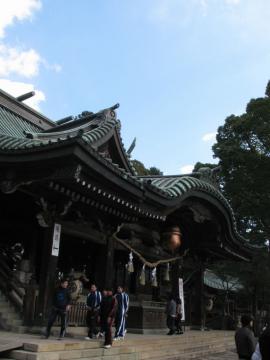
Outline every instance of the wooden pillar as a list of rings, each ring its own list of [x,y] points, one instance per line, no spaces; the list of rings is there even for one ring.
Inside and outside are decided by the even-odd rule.
[[[114,283],[114,273],[115,275],[114,268],[114,239],[110,236],[108,236],[106,240],[106,254],[105,256],[106,260],[105,267],[104,282],[104,286],[107,287],[113,287]]]
[[[171,270],[172,282],[172,292],[174,296],[178,297],[179,295],[179,278],[181,278],[182,272],[182,261],[183,260],[179,259],[174,262],[173,262]]]
[[[42,259],[40,276],[39,285],[39,290],[37,314],[39,322],[43,323],[46,318],[48,314],[49,308],[51,304],[55,286],[57,263],[58,265],[58,255],[56,239],[56,226],[60,224],[56,224],[50,228],[46,228],[44,232],[42,252]],[[58,234],[59,240],[60,242],[60,234]],[[58,251],[59,249],[59,242],[58,244]]]
[[[204,272],[205,268],[203,262],[202,263],[201,261],[200,266],[195,283],[195,295],[193,300],[194,302],[194,319],[192,319],[193,326],[194,324],[197,329],[204,330],[205,328],[205,310],[204,289]]]
[[[36,267],[37,249],[37,243],[39,239],[39,233],[35,227],[33,230],[33,232],[31,238],[31,242],[29,252],[30,271],[32,274],[31,279],[33,280],[31,281],[36,280]]]

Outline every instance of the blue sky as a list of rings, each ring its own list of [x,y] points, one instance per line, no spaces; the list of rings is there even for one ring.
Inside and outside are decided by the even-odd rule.
[[[75,115],[84,110],[97,111],[119,102],[118,116],[122,123],[122,137],[127,149],[136,135],[137,144],[132,156],[148,166],[157,166],[166,174],[177,174],[189,172],[197,161],[213,162],[211,148],[217,128],[222,125],[227,116],[244,112],[246,103],[252,98],[262,96],[270,76],[270,0],[57,0],[0,0],[0,87],[15,96],[33,89],[37,90],[36,97],[30,100],[30,104],[52,119],[56,120],[69,115]]]

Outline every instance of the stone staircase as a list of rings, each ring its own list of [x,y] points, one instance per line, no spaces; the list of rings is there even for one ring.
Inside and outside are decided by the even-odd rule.
[[[22,349],[17,350],[13,350],[6,355],[6,358],[20,360],[71,360],[75,359],[86,360],[142,360],[146,359],[159,360],[184,360],[195,359],[200,360],[211,354],[221,354],[234,347],[234,333],[223,331],[209,331],[205,332],[193,331],[188,331],[183,335],[175,335],[171,336],[161,335],[142,335],[128,334],[124,341],[114,342],[113,347],[109,349],[102,348],[102,342],[98,340],[89,341],[78,339],[66,339],[61,341],[53,340],[42,340],[36,336],[28,337],[24,343]]]
[[[18,311],[17,312],[13,306],[12,306],[10,302],[0,290],[0,329],[9,330],[7,331],[21,332],[22,326],[22,322],[23,322],[20,315]]]

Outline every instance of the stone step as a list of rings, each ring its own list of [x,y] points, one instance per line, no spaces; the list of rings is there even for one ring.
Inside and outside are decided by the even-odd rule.
[[[0,298],[0,304],[9,304],[10,303],[8,299],[7,298],[3,296],[3,297]]]
[[[19,325],[18,326],[14,325],[12,325],[10,331],[12,332],[20,334],[24,334],[26,333],[28,328],[27,326]]]
[[[182,341],[175,338],[175,341],[167,342],[159,341],[161,342],[152,342],[150,339],[147,343],[143,342],[143,343],[136,342],[136,346],[145,349],[154,347],[157,348],[160,346],[166,347],[175,346],[176,344],[182,348],[187,348],[191,346],[194,346],[194,341]],[[222,343],[228,345],[229,347],[233,341],[234,340],[229,340],[211,339],[207,339],[209,340],[204,340],[202,341],[196,340],[195,344],[202,345],[207,345],[211,344],[213,346],[216,344]],[[114,346],[120,346],[122,345],[118,343],[120,342],[114,342]],[[125,342],[127,346],[129,343],[124,340],[124,344]]]
[[[104,340],[90,340],[64,338],[61,342],[51,338],[42,340],[36,336],[31,337],[25,334],[23,350],[13,350],[9,355],[10,359],[21,360],[93,360],[99,359],[110,360],[189,360],[194,359],[201,360],[209,354],[218,354],[223,353],[229,349],[234,348],[234,332],[188,332],[181,336],[151,335],[136,335],[128,334],[124,341],[115,341],[112,348],[106,350],[102,346]]]
[[[10,353],[10,355],[13,359],[24,360],[56,360],[79,359],[92,359],[105,357],[108,360],[111,355],[115,360],[123,358],[124,353],[127,359],[130,359],[131,354],[133,359],[137,359],[139,353],[141,354],[140,359],[169,359],[169,355],[172,359],[182,358],[180,359],[188,359],[211,353],[218,353],[225,352],[227,348],[227,344],[219,343],[190,343],[183,348],[183,344],[165,344],[160,343],[160,348],[153,347],[153,343],[147,346],[140,345],[136,343],[136,346],[130,347],[123,343],[116,346],[114,346],[110,349],[103,349],[100,342],[66,342],[68,343],[60,342],[57,343],[44,341],[46,342],[39,344],[24,344],[24,350],[15,350]],[[33,350],[40,350],[37,352]]]
[[[135,346],[140,351],[142,359],[156,359],[158,358],[163,359],[167,359],[169,355],[173,358],[177,359],[181,353],[181,359],[185,360],[185,358],[191,358],[195,356],[199,356],[199,354],[217,353],[224,352],[229,348],[231,348],[235,343],[232,341],[225,343],[220,343],[220,341],[214,343],[210,341],[209,343],[205,342],[201,343],[191,343],[187,345],[183,346],[183,344],[174,344],[170,346],[162,346],[161,344],[159,348],[149,345],[148,347],[144,346]]]
[[[15,319],[11,319],[10,324],[11,322],[11,326],[21,326],[23,324],[23,320],[18,318],[13,318]]]
[[[13,309],[9,304],[5,304],[3,303],[1,304],[0,305],[0,313],[4,313],[8,311],[13,311]]]
[[[108,355],[106,354],[102,356],[90,358],[80,358],[80,360],[140,360],[140,355],[137,353],[131,353],[133,354],[129,354],[115,355]]]
[[[17,313],[10,311],[12,312],[0,312],[0,316],[3,318],[10,320],[15,319],[19,319],[19,315]]]
[[[210,343],[206,344],[208,343],[202,344],[204,343],[198,343],[186,345],[180,344],[173,344],[169,346],[167,345],[168,346],[161,344],[158,346],[153,347],[150,343],[149,346],[140,346],[136,345],[136,348],[140,350],[141,351],[147,352],[152,351],[160,351],[160,349],[170,349],[177,348],[178,351],[183,351],[181,352],[188,351],[191,349],[202,348],[208,347],[207,348],[215,349],[219,347],[220,345],[220,343],[217,343],[214,344],[210,342]],[[223,346],[227,348],[233,344],[229,343],[231,344],[227,344],[221,343],[222,345]]]
[[[122,359],[126,355],[128,359],[129,354],[134,358],[136,358],[136,351],[135,347],[122,347],[106,349],[100,347],[95,349],[75,350],[58,351],[40,352],[36,352],[21,350],[14,350],[10,352],[10,357],[17,360],[60,360],[83,359],[91,359],[96,358],[111,357],[114,359]]]
[[[177,356],[181,354],[181,356],[191,354],[212,353],[225,352],[227,347],[223,345],[225,344],[217,344],[216,346],[206,345],[195,345],[188,347],[190,348],[183,349],[176,346],[169,348],[163,348],[154,350],[150,350],[146,351],[141,349],[141,358],[144,359],[155,359],[158,357],[162,357],[166,358],[165,356],[169,355],[172,356]]]
[[[23,321],[22,320],[20,315],[10,303],[2,292],[0,290],[0,317],[2,321],[2,326],[6,329],[10,331],[17,331],[21,333],[23,332],[23,330],[18,328],[18,327],[22,326]]]
[[[7,299],[6,295],[1,291],[3,290],[0,290],[0,301],[3,300],[7,300]]]
[[[226,351],[216,352],[211,352],[211,353],[208,350],[197,352],[192,352],[181,354],[182,353],[174,354],[175,355],[168,353],[164,356],[157,356],[153,358],[156,360],[165,360],[163,359],[170,360],[189,360],[194,359],[199,360],[208,359],[209,357],[209,355],[216,355],[217,357],[221,354],[224,354],[225,352]]]
[[[72,349],[72,350],[89,349],[96,348],[101,346],[104,340],[93,340],[89,341],[85,340],[81,341],[76,341],[76,340],[65,342],[58,342],[50,338],[49,340],[45,340],[42,342],[24,343],[24,350],[36,352],[51,351],[60,351]],[[142,348],[148,348],[163,346],[167,346],[169,347],[176,344],[184,348],[194,345],[194,338],[189,338],[179,337],[175,337],[156,339],[126,339],[122,341],[114,341],[113,345],[114,347],[129,346],[133,346],[136,342],[136,346]],[[211,344],[213,345],[222,341],[222,343],[231,344],[234,338],[223,339],[217,338],[207,339],[209,338],[199,339],[196,338],[196,344]]]
[[[213,342],[209,341],[211,342],[206,342],[202,343],[198,342],[186,344],[178,343],[173,344],[169,345],[165,345],[161,344],[160,347],[155,347],[154,349],[151,345],[147,346],[137,346],[137,348],[146,352],[149,351],[159,351],[163,349],[177,349],[177,351],[181,351],[183,352],[191,350],[189,349],[194,349],[199,348],[197,349],[203,348],[216,349],[220,347],[221,345],[225,347],[228,347],[232,345],[231,343],[217,342]]]

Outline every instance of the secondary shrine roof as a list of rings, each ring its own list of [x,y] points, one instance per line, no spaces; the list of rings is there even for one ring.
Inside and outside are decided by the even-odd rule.
[[[219,290],[228,291],[238,291],[244,288],[243,287],[243,286],[237,278],[230,276],[226,275],[222,278],[209,269],[206,269],[204,273],[204,284],[208,286],[209,287]]]

